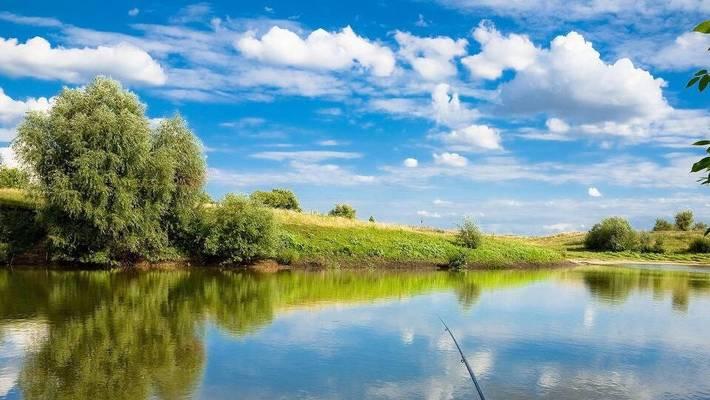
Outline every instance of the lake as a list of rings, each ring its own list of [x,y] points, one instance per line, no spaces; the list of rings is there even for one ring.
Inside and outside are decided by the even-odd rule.
[[[489,399],[710,399],[710,268],[642,267],[586,267],[529,271],[433,272],[289,272],[259,274],[216,269],[162,272],[56,271],[34,270],[0,271],[0,399],[140,399],[145,398],[262,399],[476,399],[475,391],[452,341],[437,318],[441,315],[456,335]]]

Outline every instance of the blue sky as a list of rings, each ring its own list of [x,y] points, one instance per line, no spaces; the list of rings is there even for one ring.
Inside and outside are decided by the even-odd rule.
[[[587,229],[603,216],[624,215],[638,228],[649,228],[656,217],[671,217],[678,209],[691,208],[700,219],[710,220],[710,195],[687,171],[703,151],[688,144],[709,134],[708,96],[684,89],[688,76],[707,62],[709,39],[689,31],[710,9],[704,1],[541,1],[466,0],[342,2],[319,1],[219,2],[33,2],[9,0],[0,5],[0,154],[8,165],[14,162],[9,145],[25,111],[50,109],[53,96],[64,86],[81,86],[97,74],[110,75],[138,94],[155,121],[181,112],[205,146],[209,170],[208,190],[213,196],[278,187],[292,188],[306,210],[327,211],[336,202],[352,203],[361,217],[385,221],[451,227],[470,216],[490,232],[540,234]]]

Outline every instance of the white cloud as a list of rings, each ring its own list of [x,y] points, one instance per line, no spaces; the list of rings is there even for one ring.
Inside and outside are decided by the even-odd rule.
[[[105,74],[126,82],[151,85],[163,85],[167,79],[166,75],[161,66],[147,53],[131,44],[123,43],[112,46],[101,46],[94,48],[64,48],[60,47],[52,48],[48,41],[40,37],[35,37],[24,43],[19,43],[17,39],[8,39],[0,38],[0,72],[13,77],[23,77],[27,76],[43,79],[58,79],[73,83],[82,83],[99,74]]]
[[[575,225],[570,223],[555,223],[553,224],[543,225],[543,229],[547,231],[562,232],[567,232],[574,231],[575,229]]]
[[[331,70],[341,70],[350,68],[356,63],[372,72],[375,76],[388,76],[392,74],[395,64],[394,55],[390,49],[367,40],[355,34],[353,30],[348,26],[339,32],[335,33],[328,32],[322,29],[315,30],[304,39],[290,30],[274,26],[260,38],[256,37],[254,32],[248,32],[243,37],[236,41],[235,45],[245,56],[275,64]]]
[[[688,32],[679,36],[672,42],[658,49],[656,48],[652,55],[646,57],[646,61],[661,69],[672,70],[684,70],[694,68],[706,67],[708,63],[708,53],[707,49],[710,48],[710,35],[694,32]]]
[[[128,13],[129,16],[133,17],[137,16],[140,12],[141,11],[137,8],[133,8],[129,10]]]
[[[602,197],[602,195],[600,191],[595,187],[589,187],[587,192],[590,197]]]
[[[451,88],[448,84],[441,83],[436,86],[432,93],[432,105],[436,122],[451,127],[457,127],[469,123],[478,117],[478,112],[468,108],[460,102],[458,93]]]
[[[449,149],[457,151],[495,150],[502,149],[501,142],[501,137],[499,131],[486,125],[471,125],[464,128],[452,131],[450,133],[434,135],[432,137],[437,139],[446,144]]]
[[[321,146],[328,147],[337,146],[341,144],[341,143],[335,140],[329,139],[325,140],[322,140],[317,142],[317,144]]]
[[[24,16],[15,14],[8,12],[0,12],[0,20],[11,22],[17,24],[34,26],[41,27],[62,27],[63,25],[60,21],[54,18],[42,17],[38,17]]]
[[[362,157],[363,154],[351,152],[325,151],[296,151],[288,152],[271,151],[267,152],[261,152],[250,155],[252,158],[279,161],[291,160],[305,162],[317,162],[329,159],[356,159]]]
[[[474,77],[489,79],[499,79],[505,69],[521,70],[526,68],[534,62],[539,50],[534,45],[526,35],[511,34],[505,37],[490,23],[484,21],[473,31],[473,37],[481,46],[481,51],[477,54],[463,58],[462,62]]]
[[[357,174],[337,165],[306,162],[291,161],[288,169],[269,172],[250,173],[243,171],[231,171],[215,168],[208,168],[208,176],[210,183],[216,184],[227,187],[235,187],[292,184],[301,184],[319,186],[348,186],[377,183],[376,177]]]
[[[16,135],[16,128],[28,111],[46,111],[50,109],[53,99],[48,99],[44,97],[36,98],[27,98],[25,101],[13,99],[3,92],[5,91],[0,87],[0,142],[8,142],[14,139]]]
[[[10,147],[0,147],[0,164],[11,168],[15,168],[19,165],[14,150]]]
[[[533,64],[518,72],[513,80],[501,86],[501,99],[503,108],[515,113],[530,114],[544,113],[551,117],[573,122],[592,124],[610,121],[617,123],[627,123],[661,118],[667,114],[671,109],[663,96],[662,89],[665,83],[662,79],[656,79],[647,71],[635,67],[629,59],[621,59],[612,64],[607,64],[600,58],[600,54],[578,33],[572,32],[564,36],[555,37],[548,50],[542,50]]]
[[[435,164],[440,165],[457,168],[465,167],[468,163],[468,159],[456,153],[443,152],[439,154],[435,153],[433,154],[434,162]]]
[[[418,160],[414,158],[408,158],[403,161],[403,165],[408,168],[416,168],[418,165]]]
[[[448,37],[443,36],[433,37],[418,37],[406,32],[396,31],[395,38],[399,45],[399,53],[412,67],[412,68],[424,78],[430,80],[440,81],[450,77],[456,75],[457,69],[453,59],[465,55],[468,42],[464,39],[454,40]]]
[[[564,133],[568,132],[570,128],[568,124],[564,121],[558,118],[549,118],[545,123],[550,132],[555,133]]]
[[[441,214],[436,212],[432,212],[425,210],[419,210],[418,212],[417,210],[417,215],[421,217],[434,218],[441,218]]]
[[[433,203],[434,205],[439,206],[450,206],[454,204],[450,201],[444,200],[438,198],[433,201]]]

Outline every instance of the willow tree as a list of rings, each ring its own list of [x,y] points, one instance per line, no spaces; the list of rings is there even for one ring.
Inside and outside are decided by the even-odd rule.
[[[119,83],[99,76],[84,88],[64,89],[57,97],[50,112],[30,112],[19,128],[14,147],[22,162],[29,167],[38,180],[38,189],[45,202],[44,213],[48,228],[48,237],[53,257],[63,260],[102,263],[143,259],[158,259],[172,252],[166,222],[182,186],[183,157],[174,148],[185,150],[186,146],[167,144],[171,137],[190,134],[181,119],[163,123],[155,134],[151,131],[144,107],[133,93],[123,89]],[[201,185],[204,179],[204,165],[195,183],[191,182],[190,186]],[[170,135],[172,125],[184,128],[180,135]],[[199,148],[190,147],[198,153],[193,157],[200,158]]]

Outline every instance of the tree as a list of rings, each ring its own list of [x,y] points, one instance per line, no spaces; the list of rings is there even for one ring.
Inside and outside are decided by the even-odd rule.
[[[350,219],[354,219],[356,216],[356,210],[351,206],[347,204],[336,204],[334,208],[327,213],[331,216],[335,216],[342,217]]]
[[[653,228],[653,231],[670,231],[674,230],[674,225],[670,222],[664,219],[657,219]]]
[[[272,208],[292,210],[300,212],[301,210],[297,197],[291,190],[276,188],[269,192],[261,191],[255,191],[250,196],[251,199],[265,206]]]
[[[690,210],[685,210],[680,212],[675,215],[675,228],[682,231],[686,231],[690,230],[693,223],[693,212]]]
[[[456,236],[456,240],[459,245],[467,248],[474,249],[479,247],[483,239],[483,236],[480,230],[473,220],[469,219],[465,219],[462,225],[460,225]]]
[[[693,77],[689,80],[686,87],[689,88],[697,84],[698,91],[703,92],[710,83],[710,74],[707,69],[701,69],[695,73]],[[704,185],[710,184],[710,156],[707,156],[694,163],[691,169],[691,172],[696,172],[705,171],[708,175],[705,177],[700,179],[699,182]],[[692,31],[705,34],[710,34],[710,20],[706,20],[697,25]],[[710,145],[710,140],[702,140],[694,143],[697,146],[706,146]],[[710,154],[710,147],[708,147],[706,152]]]
[[[54,257],[63,260],[96,263],[111,263],[141,259],[159,259],[171,252],[166,222],[175,206],[179,207],[201,187],[204,180],[204,165],[199,161],[200,149],[180,118],[164,122],[155,134],[151,132],[144,108],[136,96],[112,79],[97,77],[84,88],[63,90],[57,97],[54,105],[49,112],[30,112],[20,126],[14,148],[20,158],[37,179],[38,189],[45,202],[43,213],[47,223],[49,244]]]
[[[627,220],[620,217],[612,217],[604,219],[599,223],[595,224],[585,237],[585,247],[590,250],[611,251],[617,252],[620,251],[631,250],[635,248],[637,243],[637,235]]]
[[[0,188],[9,188],[24,189],[28,187],[30,182],[29,174],[22,170],[17,168],[13,168],[2,166],[0,166]]]

